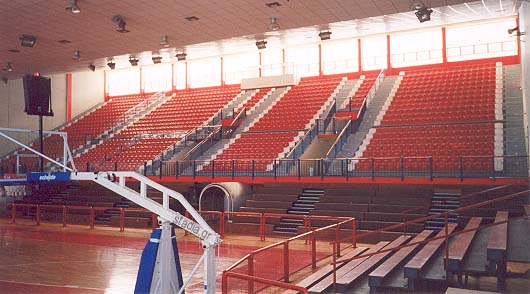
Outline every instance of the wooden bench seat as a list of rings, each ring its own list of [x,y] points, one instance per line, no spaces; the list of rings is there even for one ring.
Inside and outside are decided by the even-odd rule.
[[[337,278],[343,275],[363,262],[370,257],[363,257],[349,261],[347,261],[348,259],[343,257],[336,261],[343,261],[346,263],[338,269],[336,273]],[[308,293],[322,293],[333,285],[333,275],[329,275],[308,289]],[[369,254],[374,253],[379,251],[390,243],[388,242],[380,242],[375,245],[363,254]]]
[[[496,225],[490,228],[490,233],[487,246],[487,258],[490,262],[490,266],[494,266],[498,263],[505,259],[506,255],[507,246],[508,228],[508,223],[504,223],[502,224]],[[508,220],[509,214],[507,211],[498,211],[495,219],[495,223],[506,221]]]
[[[368,211],[368,204],[363,204],[341,203],[333,203],[327,202],[329,203],[316,203],[315,205],[315,209],[322,210],[327,210],[346,211],[355,211],[364,212]]]
[[[388,251],[383,253],[374,255],[370,257],[366,260],[343,275],[337,278],[337,291],[340,293],[345,293],[348,288],[353,284],[360,278],[365,275],[374,268],[378,266],[385,258],[393,253],[392,251]],[[410,240],[410,236],[403,235],[397,238],[388,245],[383,248],[385,249],[390,249],[398,247]]]
[[[249,207],[241,207],[239,210],[239,211],[244,212],[263,213],[270,213],[285,214],[287,213],[287,209],[273,208],[269,208]]]
[[[461,287],[463,286],[462,281],[462,275],[464,264],[464,259],[469,252],[470,254],[471,243],[473,242],[473,238],[477,235],[477,231],[470,231],[472,232],[463,233],[455,237],[453,242],[449,248],[449,259],[447,263],[449,267],[449,272],[456,273],[458,278],[458,286]],[[482,222],[482,217],[473,217],[467,224],[464,230],[471,230],[480,227],[480,223]]]
[[[422,246],[418,244],[407,247],[401,249],[395,253],[381,265],[369,274],[369,286],[375,288],[379,287],[383,285],[386,278],[399,266],[405,261],[408,256],[414,252],[418,248]],[[432,235],[433,231],[429,230],[424,230],[408,243],[414,243],[423,241],[428,238]]]
[[[448,263],[449,271],[454,272],[461,271],[462,263],[467,252],[476,233],[476,230],[457,235],[454,239],[454,243],[449,249]],[[478,217],[473,217],[466,226],[464,230],[469,230],[479,228],[482,218]]]
[[[329,264],[322,267],[296,284],[298,286],[306,288],[309,288],[319,282],[327,276],[332,273],[333,269],[332,265]],[[366,251],[368,249],[365,247],[358,247],[353,250],[347,254],[342,257],[344,258],[352,258]],[[342,264],[337,264],[336,268],[338,269],[346,263],[340,263]]]
[[[311,211],[310,210],[310,215],[328,216],[347,217],[356,217],[354,218],[359,219],[361,218],[363,214],[362,212],[352,211],[343,211],[325,210],[321,210],[315,209]]]
[[[320,203],[342,203],[361,204],[367,204],[371,203],[371,201],[372,197],[368,196],[330,196],[326,195],[320,198]]]
[[[426,216],[422,214],[406,214],[396,213],[374,212],[367,212],[365,213],[364,214],[364,219],[368,221],[373,221],[394,222],[403,222],[412,220],[420,218]]]
[[[390,205],[374,204],[370,204],[368,212],[375,212],[396,213],[400,213],[403,211],[411,209],[419,209],[414,213],[425,214],[426,214],[428,210],[428,207],[404,205]]]
[[[370,221],[363,220],[359,222],[360,224],[359,228],[363,230],[378,230],[386,227],[401,224],[397,222]],[[395,231],[402,232],[406,229],[406,232],[418,233],[422,231],[424,228],[423,224],[419,223],[417,224],[411,224],[409,225],[405,228],[402,227],[391,230],[391,231]]]
[[[372,199],[372,203],[374,204],[397,205],[408,205],[406,204],[413,206],[423,206],[430,205],[431,201],[431,196],[421,197],[388,197],[384,196],[386,197],[373,197]]]
[[[294,202],[298,199],[299,195],[294,195],[274,194],[255,194],[252,196],[252,200],[259,201],[281,201]]]
[[[421,272],[432,258],[444,242],[443,238],[428,242],[407,264],[406,263],[404,272],[405,277],[409,279],[409,285],[413,286],[412,285],[417,279],[421,278]],[[456,224],[448,224],[447,228],[449,234],[453,232],[456,228]],[[445,235],[445,228],[442,228],[435,237],[441,237]]]
[[[292,202],[280,201],[262,201],[248,200],[246,201],[246,205],[247,207],[266,208],[271,208],[288,209],[292,207]]]

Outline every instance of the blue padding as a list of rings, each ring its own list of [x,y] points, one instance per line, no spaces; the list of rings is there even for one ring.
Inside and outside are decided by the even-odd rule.
[[[183,279],[182,274],[180,261],[179,256],[178,248],[176,240],[175,231],[173,226],[171,235],[172,237],[173,250],[175,258],[176,269],[179,288],[179,289],[182,288],[183,284]],[[185,293],[185,291],[181,292],[184,293]]]
[[[147,294],[150,292],[151,284],[157,256],[162,230],[158,228],[153,230],[151,238],[147,243],[142,253],[134,293],[137,294]],[[154,242],[151,240],[158,240],[158,242]]]

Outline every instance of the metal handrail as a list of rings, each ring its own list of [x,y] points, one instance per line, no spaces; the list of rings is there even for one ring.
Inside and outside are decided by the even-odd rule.
[[[328,158],[337,145],[342,139],[347,129],[349,129],[350,125],[352,124],[352,120],[349,120],[343,128],[334,142],[328,151],[325,155],[325,158]]]

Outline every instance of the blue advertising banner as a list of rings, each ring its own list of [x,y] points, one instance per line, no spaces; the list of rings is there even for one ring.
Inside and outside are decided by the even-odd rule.
[[[70,173],[68,172],[54,172],[46,173],[36,172],[32,172],[27,174],[27,181],[30,182],[62,182],[69,181],[70,179]]]

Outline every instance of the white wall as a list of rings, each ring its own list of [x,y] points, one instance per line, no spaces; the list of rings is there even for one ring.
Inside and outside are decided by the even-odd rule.
[[[75,117],[94,106],[104,101],[104,70],[92,72],[90,71],[76,72],[72,74],[72,117]]]
[[[22,79],[17,79],[13,80],[9,80],[7,84],[2,83],[0,86],[0,127],[7,128],[18,128],[38,130],[38,116],[30,116],[24,113],[24,92]],[[56,75],[46,76],[51,78],[51,84],[52,108],[54,112],[54,117],[44,117],[43,124],[45,130],[50,130],[64,123],[66,119],[66,74],[58,74]],[[9,134],[25,143],[35,140],[38,134],[18,134],[12,133]],[[4,139],[0,139],[0,156],[11,150],[16,149],[14,144],[10,144]]]

